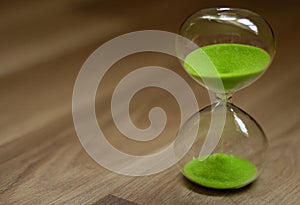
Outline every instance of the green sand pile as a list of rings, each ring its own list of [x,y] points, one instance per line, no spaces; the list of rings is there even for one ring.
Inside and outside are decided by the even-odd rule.
[[[212,188],[223,189],[239,188],[248,184],[254,180],[257,175],[257,171],[255,166],[250,162],[242,158],[234,156],[221,153],[216,153],[218,154],[213,154],[205,158],[201,158],[195,159],[187,163],[184,167],[183,171],[185,176],[190,180],[194,182],[203,186]]]
[[[184,66],[188,73],[189,73],[202,82],[207,82],[209,87],[216,89],[221,89],[216,85],[214,83],[216,78],[221,78],[225,90],[233,90],[241,87],[253,80],[258,76],[266,69],[270,62],[270,57],[268,53],[262,49],[252,46],[240,44],[214,44],[199,48],[187,55],[184,62]],[[211,65],[214,65],[217,70],[217,73],[215,70]]]

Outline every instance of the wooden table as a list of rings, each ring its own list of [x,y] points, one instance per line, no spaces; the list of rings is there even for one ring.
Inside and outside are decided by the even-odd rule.
[[[300,46],[299,5],[297,1],[256,1],[250,0],[229,2],[163,0],[143,1],[132,0],[122,1],[69,0],[51,1],[30,1],[1,1],[0,12],[0,145],[0,204],[287,204],[300,204],[300,137],[300,111],[299,107],[300,93],[300,66],[299,50]],[[269,139],[269,157],[265,170],[257,181],[251,185],[241,189],[220,191],[206,189],[196,186],[184,179],[175,166],[161,173],[145,177],[133,177],[118,175],[103,168],[93,161],[84,150],[76,135],[72,118],[71,106],[72,92],[76,77],[84,61],[98,46],[112,38],[131,31],[147,29],[157,29],[175,32],[186,17],[198,9],[222,5],[247,8],[263,15],[273,27],[277,38],[277,55],[271,67],[262,78],[249,87],[234,95],[234,102],[254,116],[264,129]],[[201,107],[208,104],[207,92],[184,73],[175,59],[166,56],[146,53],[131,56],[115,65],[103,82],[104,89],[98,92],[96,107],[100,126],[111,136],[110,142],[116,147],[132,154],[147,154],[155,151],[143,144],[144,149],[131,149],[138,146],[125,141],[114,125],[109,110],[111,94],[118,81],[131,70],[155,62],[159,65],[167,67],[180,74],[192,86]],[[173,141],[179,124],[178,106],[172,97],[161,90],[148,88],[141,92],[133,99],[131,112],[138,126],[144,126],[148,124],[146,110],[154,106],[162,106],[171,120],[157,145],[162,147]]]

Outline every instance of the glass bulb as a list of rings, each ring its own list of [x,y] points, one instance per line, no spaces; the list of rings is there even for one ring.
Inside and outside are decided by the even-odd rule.
[[[244,9],[230,8],[210,8],[201,10],[192,15],[186,19],[180,28],[179,34],[194,43],[190,45],[183,43],[178,39],[176,43],[176,48],[177,54],[186,60],[182,62],[183,67],[195,80],[208,89],[217,93],[223,93],[225,88],[225,93],[232,93],[250,84],[260,76],[269,66],[275,54],[275,40],[273,32],[270,26],[262,17],[255,13]],[[219,76],[213,76],[206,72],[208,70],[207,65],[200,65],[198,61],[204,61],[209,58],[215,66],[218,72]],[[215,77],[221,79],[224,87],[213,86]],[[200,49],[195,48],[195,43]],[[200,55],[204,52],[207,56]]]
[[[244,111],[230,103],[224,103],[221,101],[206,107],[200,111],[200,119],[197,113],[184,123],[177,136],[174,146],[175,153],[182,153],[183,147],[188,146],[185,142],[189,143],[193,140],[193,144],[187,153],[178,163],[182,172],[188,179],[201,185],[213,188],[238,188],[247,185],[256,179],[261,172],[263,168],[265,160],[265,154],[268,146],[267,139],[262,129],[254,119]],[[211,121],[213,112],[221,112],[225,105],[226,112],[226,118],[221,137],[217,143],[215,139],[207,139],[208,132],[211,127]],[[216,143],[215,147],[209,155],[201,155],[200,153],[205,143],[208,144]],[[187,168],[188,164],[194,160],[198,160],[203,163],[204,169],[197,171],[197,167],[194,167],[194,174],[192,169]],[[189,139],[191,130],[198,130],[197,135],[195,139]],[[241,161],[234,160],[240,158],[247,161],[245,167]],[[208,176],[215,171],[215,175]],[[215,157],[210,159],[206,157]]]

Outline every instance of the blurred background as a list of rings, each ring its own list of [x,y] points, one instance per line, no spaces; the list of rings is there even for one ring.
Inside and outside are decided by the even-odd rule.
[[[295,0],[275,1],[243,0],[218,1],[200,0],[152,0],[148,1],[126,0],[120,1],[98,0],[32,0],[24,1],[0,1],[0,163],[0,204],[84,204],[101,203],[102,197],[113,196],[107,200],[125,200],[117,203],[121,204],[128,200],[140,204],[191,204],[210,203],[239,204],[295,204],[300,203],[299,173],[300,119],[299,101],[300,97],[300,61],[298,48],[300,47],[299,2]],[[264,129],[270,142],[269,157],[266,168],[260,180],[240,191],[221,191],[205,190],[184,180],[176,167],[154,176],[134,178],[117,175],[97,165],[85,152],[78,141],[72,120],[72,92],[76,77],[82,65],[89,55],[103,43],[122,34],[134,31],[150,29],[169,31],[177,33],[180,25],[187,17],[199,9],[216,6],[235,7],[248,9],[262,15],[269,23],[275,32],[277,43],[277,52],[274,62],[266,73],[252,85],[240,91],[234,95],[233,101],[253,116]],[[194,91],[200,107],[210,104],[206,91],[185,73],[177,59],[166,55],[154,53],[141,53],[129,56],[121,60],[112,67],[99,86],[96,107],[100,127],[110,136],[108,140],[115,147],[129,154],[142,155],[156,152],[174,140],[180,121],[178,105],[171,95],[162,90],[151,88],[142,89],[132,100],[130,111],[134,123],[141,128],[149,126],[148,111],[155,106],[163,107],[168,115],[168,121],[165,131],[155,140],[147,143],[135,142],[126,138],[116,129],[111,118],[110,103],[112,93],[116,85],[128,72],[143,66],[156,65],[168,68],[180,74],[190,85]]]

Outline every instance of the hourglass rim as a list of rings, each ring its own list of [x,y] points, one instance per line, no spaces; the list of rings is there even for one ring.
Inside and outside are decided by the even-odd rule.
[[[258,17],[262,19],[267,26],[270,31],[272,42],[274,48],[271,53],[267,51],[271,58],[270,63],[271,64],[276,53],[277,48],[276,37],[274,32],[271,26],[267,20],[263,17],[257,13],[250,10],[244,8],[230,7],[211,7],[209,8],[204,8],[196,11],[187,17],[185,19],[181,24],[178,31],[179,35],[181,35],[183,28],[188,19],[189,19],[193,16],[196,16],[197,14],[206,12],[208,13],[214,11],[241,11]]]

